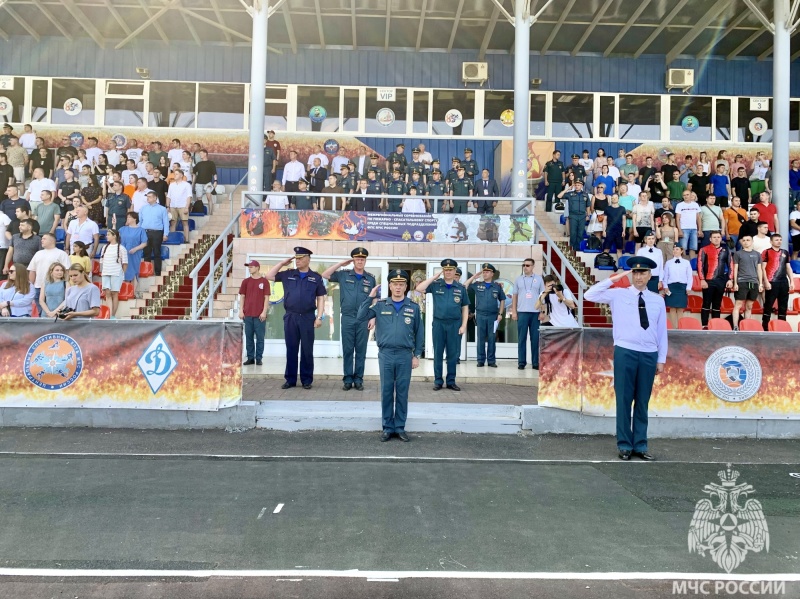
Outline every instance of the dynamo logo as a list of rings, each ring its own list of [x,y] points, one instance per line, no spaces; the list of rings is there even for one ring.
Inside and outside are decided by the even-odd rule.
[[[157,393],[172,373],[177,367],[177,361],[160,332],[145,350],[137,363],[147,382],[150,387],[153,394]]]

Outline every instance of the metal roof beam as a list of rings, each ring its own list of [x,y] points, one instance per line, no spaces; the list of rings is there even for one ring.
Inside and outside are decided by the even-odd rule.
[[[74,2],[74,0],[61,0],[62,4],[67,10],[73,18],[95,42],[100,48],[104,48],[105,42],[104,38],[102,36],[91,20],[87,18],[85,14]]]
[[[636,10],[631,16],[620,31],[606,48],[604,52],[603,56],[607,58],[625,36],[647,7],[651,0],[642,0]]]
[[[743,0],[753,13],[762,23],[766,29],[772,33],[775,31],[774,25],[771,20],[767,18],[766,14],[761,10],[761,8],[754,4],[752,0]]]
[[[680,0],[677,6],[666,15],[664,19],[659,25],[651,34],[634,54],[634,58],[638,58],[653,42],[689,2],[689,0]]]
[[[290,14],[286,4],[284,4],[281,8],[290,42],[291,49],[293,54],[297,54],[297,42]]]
[[[32,28],[30,24],[25,21],[17,12],[13,7],[5,3],[4,7],[8,13],[22,28],[38,42],[41,40],[39,34]]]
[[[452,49],[457,32],[465,0],[459,0],[459,2],[454,19],[450,37],[447,48],[447,52],[450,53]]]
[[[614,0],[607,0],[601,6],[595,14],[592,20],[592,24],[586,28],[583,34],[576,45],[571,52],[571,56],[576,56],[606,12]]]
[[[356,0],[351,0],[351,24],[352,46],[354,50],[357,49],[357,33]]]
[[[565,8],[562,12],[556,24],[553,28],[540,52],[541,55],[545,55],[548,50],[555,39],[561,27],[565,21],[576,1],[577,0],[569,0]]]
[[[317,22],[319,36],[321,48],[324,50],[326,46],[325,41],[324,31],[319,0],[314,0],[316,22]]]
[[[191,35],[195,42],[198,46],[202,46],[202,43],[198,34],[194,26],[185,12],[179,11]],[[183,5],[180,1],[178,5]]]
[[[198,13],[181,6],[176,7],[181,12],[193,18],[219,29],[227,34],[230,34],[236,36],[245,41],[250,42],[252,41],[251,37],[228,27],[213,20],[203,16]]]
[[[485,57],[486,52],[497,23],[500,13],[499,6],[495,5],[487,28],[486,29],[484,37],[481,44],[477,60],[482,61]]]
[[[131,33],[131,30],[127,23],[121,16],[116,7],[108,0],[104,0],[106,7],[114,18],[117,23],[120,27],[125,33],[127,35]]]
[[[123,47],[137,35],[153,23],[162,15],[174,6],[177,2],[177,0],[172,0],[170,3],[163,7],[158,11],[147,18],[143,24],[142,24],[129,34],[120,42],[115,47],[115,49],[119,49]],[[145,11],[146,15],[148,12],[146,9]]]
[[[737,56],[763,34],[768,32],[761,30],[754,33],[741,43],[730,53],[726,56],[726,60],[729,60]]]
[[[504,8],[503,4],[503,0],[492,0],[496,8],[499,9],[505,18],[510,24],[514,25],[514,17]]]
[[[388,51],[389,47],[390,35],[391,11],[391,0],[386,0],[385,28],[385,36],[384,51]]]
[[[38,0],[32,0],[39,12],[45,16],[68,41],[73,41],[73,37],[56,17],[52,13],[51,11]]]
[[[716,4],[699,19],[693,28],[678,41],[669,52],[666,57],[666,64],[671,64],[680,54],[687,47],[705,30],[706,26],[719,17],[730,5],[732,0],[717,0]]]
[[[732,21],[728,25],[723,32],[718,35],[712,35],[710,43],[697,54],[697,58],[701,58],[710,55],[713,50],[721,40],[736,29],[749,15],[748,11],[743,11]]]
[[[427,8],[428,0],[423,0],[419,19],[419,23],[416,42],[415,47],[415,51],[419,52],[421,46],[421,42]]]
[[[154,27],[164,43],[169,45],[169,37],[168,37],[158,21],[156,17],[152,22],[153,27]],[[139,4],[140,4],[143,10],[148,17],[152,17],[152,14],[150,12],[150,7],[146,4],[145,0],[139,0]],[[178,3],[178,0],[173,0],[172,4],[174,5]]]
[[[216,0],[209,0],[219,25],[221,25],[220,29],[223,31],[227,42],[231,44],[233,43],[230,33],[227,29],[228,29],[219,6]],[[194,12],[194,16],[198,15]]]

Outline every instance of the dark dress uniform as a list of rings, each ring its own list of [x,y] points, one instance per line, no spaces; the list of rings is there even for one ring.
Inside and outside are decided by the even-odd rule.
[[[376,181],[384,185],[385,185],[387,177],[385,170],[376,165],[369,167],[368,171],[375,172],[376,176]]]
[[[379,363],[381,387],[382,425],[384,433],[404,433],[408,406],[408,396],[412,367],[412,358],[421,356],[424,348],[424,338],[423,321],[418,305],[406,297],[396,304],[390,297],[380,300],[372,307],[373,298],[367,298],[360,306],[356,320],[365,326],[368,320],[375,318],[376,341],[379,349]],[[407,274],[401,270],[391,271],[389,281],[409,280]]]
[[[314,204],[318,198],[308,195],[297,195],[295,196],[291,196],[290,199],[295,205],[295,209],[300,210],[314,210]],[[298,193],[302,193],[308,190],[298,190]]]
[[[354,174],[349,172],[345,175],[340,174],[339,179],[339,185],[344,189],[345,193],[349,194],[354,192],[358,187],[356,178]]]
[[[427,175],[425,166],[422,162],[418,161],[411,161],[408,165],[405,171],[406,183],[410,183],[412,179],[412,174],[416,171],[420,176],[420,181],[423,185],[425,183],[426,173]]]
[[[576,180],[579,180],[585,182],[586,176],[586,172],[584,167],[580,164],[572,164],[566,168],[566,173],[573,172]],[[574,160],[579,158],[577,154],[573,154],[572,157]]]
[[[449,169],[445,177],[445,181],[448,192],[451,190],[452,183],[458,178],[458,169],[460,165],[460,160],[455,159],[456,165]]]
[[[298,349],[300,352],[300,378],[303,385],[312,385],[313,379],[314,363],[313,359],[314,327],[316,304],[316,298],[327,294],[321,275],[311,270],[303,273],[296,269],[290,269],[276,273],[275,282],[283,283],[284,293],[284,333],[287,352],[287,361],[285,371],[285,382],[290,386],[295,386],[297,382],[298,360]],[[312,252],[302,247],[294,247],[295,256],[311,255]]]
[[[577,251],[584,234],[585,230],[587,214],[587,210],[591,204],[591,200],[588,194],[581,189],[566,193],[564,196],[568,213],[570,237],[570,246]]]
[[[469,288],[474,294],[475,316],[476,322],[478,347],[477,354],[477,366],[482,366],[488,361],[489,366],[496,366],[496,337],[494,325],[497,321],[501,302],[505,302],[506,296],[501,286],[496,283],[487,283],[483,281],[477,281],[470,284]],[[484,263],[481,268],[492,270],[496,275],[497,271],[492,264]]]
[[[263,150],[263,191],[268,192],[271,190],[273,175],[272,170],[276,157],[275,150],[270,145],[266,145]]]
[[[459,330],[462,320],[462,308],[470,305],[467,290],[461,283],[455,280],[449,285],[441,278],[432,282],[425,291],[433,297],[433,326],[432,330],[434,346],[434,363],[435,387],[441,387],[445,381],[443,377],[443,358],[445,350],[447,354],[447,369],[446,384],[450,386],[455,385],[456,371],[456,365],[460,352],[460,339]],[[457,267],[456,260],[446,259],[441,262],[442,267]]]
[[[472,154],[472,150],[469,148],[465,148],[465,157],[460,163],[465,169],[466,177],[473,181],[478,171],[477,162],[471,158]]]
[[[403,197],[407,192],[406,184],[400,179],[394,179],[387,185],[388,205],[388,212],[394,212],[398,213],[401,212],[401,205]]]
[[[330,277],[330,281],[339,283],[340,290],[341,334],[344,364],[343,369],[343,383],[348,384],[354,384],[357,388],[363,384],[363,378],[368,337],[369,333],[366,322],[357,320],[357,315],[360,307],[368,297],[371,291],[377,284],[375,277],[370,273],[365,271],[362,275],[358,275],[352,268],[334,272]],[[351,251],[351,257],[368,257],[368,251],[362,246]]]
[[[550,160],[545,164],[544,171],[547,175],[548,183],[546,190],[545,209],[548,212],[552,211],[552,205],[555,198],[562,190],[563,186],[563,180],[565,169],[563,163],[559,160]]]
[[[385,188],[381,181],[377,180],[373,181],[368,179],[367,189],[368,193],[378,196],[385,194]],[[381,197],[372,197],[370,198],[365,198],[364,202],[366,211],[371,211],[376,212],[380,210]]]
[[[389,154],[387,158],[387,171],[390,172],[393,170],[393,165],[395,161],[399,162],[401,174],[405,173],[405,170],[408,164],[408,161],[406,155],[397,151],[394,151]],[[402,148],[404,150],[405,146],[403,144],[399,144],[395,147],[398,149]]]
[[[471,193],[474,189],[474,185],[473,181],[465,176],[455,178],[451,186],[451,190],[453,195],[453,213],[467,214],[469,199],[455,199],[458,198],[471,198]],[[459,171],[463,171],[463,166],[459,167]]]
[[[430,197],[437,197],[436,201],[437,205],[437,212],[440,213],[445,212],[443,204],[449,200],[440,198],[446,194],[446,188],[445,183],[441,180],[438,181],[434,180],[429,181],[426,187],[426,195]]]

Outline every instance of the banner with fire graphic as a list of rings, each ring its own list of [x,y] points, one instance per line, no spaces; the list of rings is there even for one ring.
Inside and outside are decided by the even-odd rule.
[[[5,321],[0,329],[0,407],[95,408],[122,408],[214,411],[238,404],[242,394],[242,324],[234,322],[94,321],[53,321],[49,319],[15,319]]]
[[[534,216],[459,214],[433,214],[338,211],[316,211],[244,209],[240,217],[240,231],[243,238],[361,241],[390,242],[477,243],[512,243],[533,244]]]
[[[796,335],[790,334],[748,332],[744,333],[670,330],[669,335],[669,352],[664,372],[656,376],[648,412],[654,416],[707,418],[800,418],[800,405],[797,401],[798,370],[794,365]],[[583,412],[590,415],[616,416],[616,405],[614,387],[613,341],[611,329],[562,329],[543,327],[540,334],[540,368],[538,400],[539,405]]]

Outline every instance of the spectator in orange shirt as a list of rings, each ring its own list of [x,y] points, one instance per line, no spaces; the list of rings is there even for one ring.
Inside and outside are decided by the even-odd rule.
[[[738,247],[738,240],[741,226],[748,220],[748,214],[746,210],[741,207],[741,199],[735,195],[731,200],[731,206],[725,209],[723,216],[725,220],[727,233],[734,243],[735,247]]]

